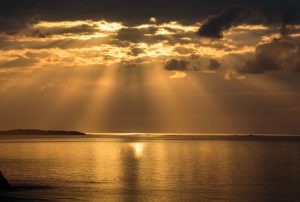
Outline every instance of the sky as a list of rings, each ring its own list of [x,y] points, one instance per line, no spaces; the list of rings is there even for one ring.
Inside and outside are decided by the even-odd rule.
[[[300,134],[300,3],[295,0],[254,0],[250,1],[234,0],[111,0],[2,0],[0,4],[0,130],[23,128],[66,130],[77,130],[85,132],[164,133],[295,134]]]

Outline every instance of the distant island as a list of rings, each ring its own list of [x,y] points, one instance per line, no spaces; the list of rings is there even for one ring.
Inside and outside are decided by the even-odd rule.
[[[85,136],[86,134],[81,132],[75,131],[69,131],[51,130],[47,130],[29,129],[16,129],[14,130],[0,131],[0,135],[15,135],[38,136],[75,136]]]

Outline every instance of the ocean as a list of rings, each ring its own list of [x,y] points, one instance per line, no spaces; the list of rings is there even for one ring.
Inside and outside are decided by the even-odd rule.
[[[215,138],[206,139],[176,138],[144,138],[62,137],[41,137],[18,138],[0,137],[0,169],[12,186],[12,190],[0,192],[0,201],[48,200],[53,201],[134,201],[273,201],[300,201],[300,141],[296,140],[270,138],[266,139],[254,138],[250,140],[246,138],[229,139]]]

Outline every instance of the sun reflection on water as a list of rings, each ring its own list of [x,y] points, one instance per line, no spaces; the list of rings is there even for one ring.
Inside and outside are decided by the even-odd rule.
[[[131,145],[134,151],[135,155],[135,157],[141,157],[143,152],[144,147],[142,143],[134,143]]]

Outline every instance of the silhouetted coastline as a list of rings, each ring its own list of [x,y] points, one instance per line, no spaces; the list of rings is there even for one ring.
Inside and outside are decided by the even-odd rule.
[[[25,136],[85,136],[86,134],[81,132],[75,131],[69,131],[51,130],[47,130],[29,129],[16,129],[14,130],[0,131],[0,135],[15,135],[20,136],[18,135]]]
[[[4,176],[0,170],[0,191],[7,190],[11,189],[10,188],[10,185],[6,178]]]

